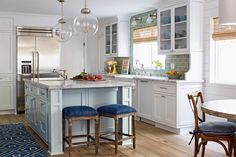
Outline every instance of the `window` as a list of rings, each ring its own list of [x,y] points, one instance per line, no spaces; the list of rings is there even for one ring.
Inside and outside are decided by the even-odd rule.
[[[236,84],[236,73],[235,69],[236,65],[236,39],[231,39],[227,40],[222,40],[216,41],[216,60],[215,73],[216,71],[215,78],[215,82],[218,83]]]
[[[234,26],[223,26],[219,25],[219,20],[218,18],[214,18],[214,27],[213,38],[215,41],[215,62],[214,67],[215,71],[214,80],[215,83],[230,84],[236,84],[236,75],[235,71],[236,63],[236,27]]]
[[[143,68],[148,69],[153,69],[156,67],[155,66],[154,62],[158,60],[162,63],[162,68],[164,68],[165,64],[165,55],[158,55],[157,36],[157,26],[153,26],[151,27],[147,27],[135,30],[134,29],[133,36],[133,61],[133,66],[136,68],[141,68],[143,65]]]

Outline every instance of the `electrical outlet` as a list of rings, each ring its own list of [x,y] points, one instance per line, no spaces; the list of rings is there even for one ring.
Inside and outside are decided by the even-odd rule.
[[[170,65],[171,69],[175,69],[175,64],[174,63],[170,63]]]

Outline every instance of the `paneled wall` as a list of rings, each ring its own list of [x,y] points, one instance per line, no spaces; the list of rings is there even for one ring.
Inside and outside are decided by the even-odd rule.
[[[236,98],[236,86],[228,85],[222,85],[209,83],[211,82],[211,77],[209,76],[213,75],[213,70],[211,66],[212,64],[213,66],[214,57],[213,52],[214,54],[214,42],[211,37],[212,31],[212,17],[218,16],[218,0],[206,0],[205,2],[204,15],[204,76],[205,84],[204,89],[205,99],[208,100],[223,99],[232,98]]]

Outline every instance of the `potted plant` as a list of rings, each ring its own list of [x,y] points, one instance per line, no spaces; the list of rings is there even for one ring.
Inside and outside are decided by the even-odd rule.
[[[154,64],[155,68],[159,70],[162,69],[163,64],[161,64],[163,63],[159,61],[161,60],[156,60],[152,62]]]

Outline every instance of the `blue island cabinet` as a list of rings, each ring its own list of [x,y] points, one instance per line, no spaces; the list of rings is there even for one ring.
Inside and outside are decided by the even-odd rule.
[[[26,117],[28,120],[30,125],[33,129],[48,145],[49,150],[48,150],[51,155],[63,154],[62,123],[62,112],[63,108],[70,106],[90,106],[96,109],[101,106],[110,104],[119,103],[127,105],[132,106],[132,83],[115,81],[102,81],[96,82],[82,81],[74,81],[70,80],[64,81],[37,81],[25,80],[26,102]],[[110,119],[105,119],[105,118],[101,120],[101,133],[114,130],[114,122]],[[83,121],[73,123],[73,134],[82,134],[86,133],[86,123],[87,122]],[[131,133],[131,119],[125,118],[120,121],[120,131],[129,134]],[[92,132],[94,126],[93,122],[91,122],[91,134]],[[127,141],[122,143],[125,144],[131,143],[131,141]]]
[[[30,84],[26,83],[25,84],[25,115],[30,127],[39,135],[46,144],[49,144],[49,126],[48,128],[49,122],[49,107],[48,105],[49,101],[48,96],[48,92],[46,89],[42,89]]]

